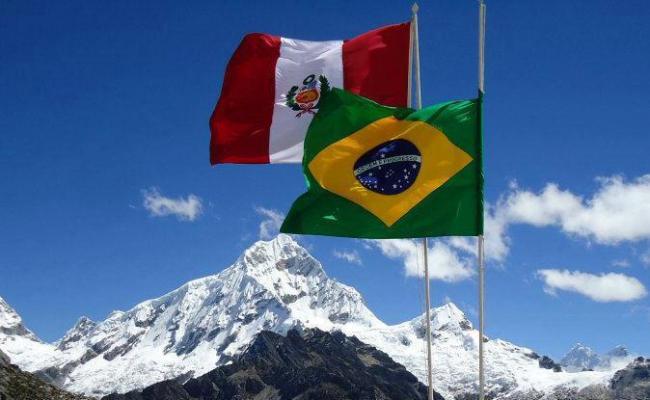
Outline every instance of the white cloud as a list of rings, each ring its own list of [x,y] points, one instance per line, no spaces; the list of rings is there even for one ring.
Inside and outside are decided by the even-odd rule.
[[[460,281],[469,278],[474,274],[474,270],[466,258],[462,257],[447,244],[439,240],[434,240],[428,250],[430,278],[450,282]],[[393,259],[397,259],[403,261],[405,272],[407,276],[424,277],[424,271],[422,262],[423,254],[421,242],[409,239],[387,239],[385,240],[372,240],[367,242],[374,245],[386,256]]]
[[[201,198],[193,194],[189,195],[185,198],[180,197],[175,199],[163,196],[157,188],[150,188],[142,191],[143,197],[143,207],[148,210],[151,216],[159,217],[173,215],[182,221],[193,221],[201,215],[202,211],[202,202]]]
[[[642,283],[637,279],[620,273],[609,273],[597,275],[575,271],[551,269],[543,269],[538,271],[538,276],[544,281],[545,285],[544,291],[555,296],[558,290],[573,292],[580,294],[598,302],[623,302],[636,300],[645,297],[647,293],[646,289]]]
[[[599,244],[615,245],[625,241],[632,242],[650,239],[650,175],[645,175],[628,182],[619,176],[604,178],[598,178],[599,188],[591,197],[586,199],[567,190],[561,190],[556,184],[548,183],[540,193],[520,189],[515,182],[510,185],[510,190],[493,206],[487,205],[485,216],[485,255],[487,261],[503,262],[509,253],[511,242],[508,232],[510,225],[523,224],[539,227],[556,226],[568,234],[594,240]],[[475,238],[459,237],[448,238],[448,244],[456,250],[468,254],[476,255],[476,242]],[[650,251],[641,258],[646,264],[650,265]]]
[[[506,258],[509,252],[510,243],[510,239],[507,234],[508,221],[506,215],[500,210],[491,211],[491,207],[487,207],[488,211],[484,217],[485,241],[485,255],[487,260],[502,261]]]
[[[269,240],[277,235],[284,219],[284,214],[276,210],[262,207],[255,207],[255,212],[264,218],[260,223],[259,228],[259,238],[263,240]]]
[[[650,266],[650,250],[649,250],[642,254],[640,258],[641,262],[647,266]]]
[[[614,260],[612,263],[613,266],[622,268],[626,268],[630,267],[630,264],[628,260],[626,259],[621,259],[617,260]]]
[[[359,241],[364,248],[364,249],[368,250],[372,250],[373,248],[373,247],[369,242],[368,240],[360,239],[359,240]]]
[[[343,251],[334,250],[333,253],[334,257],[341,259],[351,264],[362,265],[363,263],[360,256],[356,250],[348,251],[343,250]]]
[[[522,223],[537,226],[556,226],[566,233],[594,240],[599,243],[611,245],[626,241],[633,242],[650,238],[650,173],[628,182],[619,176],[598,179],[600,186],[591,198],[585,199],[566,190],[562,190],[555,184],[549,184],[539,193],[516,189],[500,204],[509,223]]]
[[[484,251],[486,260],[500,262],[504,261],[509,252],[510,240],[507,234],[508,222],[506,217],[501,209],[493,209],[488,204],[484,219],[484,230],[485,246]],[[476,257],[477,251],[477,239],[466,237],[452,237],[446,240],[450,246],[465,253],[470,254]]]
[[[502,263],[507,259],[512,242],[508,232],[511,225],[520,224],[542,227],[557,227],[566,234],[606,245],[617,245],[623,242],[636,242],[650,239],[650,174],[631,180],[618,176],[597,179],[599,186],[591,196],[584,197],[560,188],[557,184],[549,183],[539,192],[522,189],[515,183],[511,184],[508,191],[493,205],[486,205],[485,221],[485,257],[488,262]],[[472,275],[475,263],[477,246],[475,237],[452,237],[437,240],[429,251],[430,257],[436,257],[442,268],[431,272],[436,274],[435,279],[454,281],[465,279]],[[403,259],[407,276],[421,276],[418,259],[421,255],[413,241],[404,239],[389,241],[374,242],[386,257],[397,259]],[[650,250],[641,256],[641,261],[650,267]],[[626,259],[614,264],[620,267],[625,266]]]

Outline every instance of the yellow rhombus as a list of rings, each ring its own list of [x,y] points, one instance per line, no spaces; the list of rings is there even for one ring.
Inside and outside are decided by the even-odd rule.
[[[441,186],[473,160],[470,156],[451,142],[444,133],[427,123],[420,121],[399,120],[392,116],[377,120],[354,133],[330,145],[318,153],[309,164],[308,169],[322,187],[359,205],[380,219],[386,226],[390,227],[416,205]],[[354,163],[368,150],[385,142],[403,138],[414,144],[421,153],[421,162],[420,171],[415,181],[408,189],[398,194],[389,195],[373,192],[362,185],[354,175]]]

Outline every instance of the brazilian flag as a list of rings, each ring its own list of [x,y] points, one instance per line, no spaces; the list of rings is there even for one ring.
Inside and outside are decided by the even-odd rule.
[[[304,143],[303,169],[309,189],[295,201],[281,228],[281,232],[290,233],[369,238],[404,238],[446,236],[475,236],[483,233],[483,192],[481,116],[481,99],[445,102],[417,111],[411,109],[387,107],[335,87],[323,96],[317,113],[309,126]]]

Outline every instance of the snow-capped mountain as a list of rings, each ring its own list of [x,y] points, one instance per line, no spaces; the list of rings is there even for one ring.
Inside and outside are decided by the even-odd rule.
[[[330,330],[342,325],[358,327],[355,331],[383,325],[365,306],[359,293],[354,289],[328,278],[320,265],[311,255],[288,236],[282,235],[273,241],[255,243],[230,267],[218,274],[192,281],[157,299],[146,301],[125,312],[115,310],[105,321],[95,323],[84,317],[56,344],[56,350],[65,361],[50,365],[45,372],[53,381],[69,390],[97,395],[125,391],[146,386],[159,381],[180,376],[198,376],[224,364],[243,351],[260,331],[265,330],[282,333],[295,326],[314,327]]]
[[[590,369],[594,369],[601,364],[601,357],[593,350],[589,347],[582,344],[582,343],[578,343],[561,359],[560,364],[569,371],[580,371]]]
[[[86,316],[82,316],[77,322],[74,327],[67,332],[60,340],[55,343],[55,345],[58,350],[65,351],[71,349],[78,342],[83,338],[89,335],[93,329],[98,325]]]
[[[424,317],[393,326],[382,322],[367,308],[360,294],[354,289],[328,277],[319,262],[289,236],[280,234],[275,240],[257,242],[243,253],[233,265],[217,274],[192,281],[157,299],[146,301],[125,312],[116,310],[104,321],[94,322],[84,317],[54,345],[44,344],[24,328],[0,331],[0,349],[8,353],[14,362],[28,371],[37,371],[68,390],[95,395],[139,389],[165,379],[198,376],[230,361],[245,350],[259,332],[266,330],[283,334],[293,327],[318,328],[325,331],[339,330],[385,352],[426,383]],[[456,395],[477,392],[478,333],[463,313],[452,302],[432,310],[434,373],[434,388],[450,400]],[[487,387],[491,393],[506,394],[531,390],[546,390],[563,385],[577,387],[606,382],[615,371],[557,372],[541,367],[539,356],[531,350],[502,340],[485,338]],[[22,326],[20,319],[3,301],[8,317],[0,317],[0,326]],[[33,351],[38,356],[26,356]]]
[[[17,312],[0,297],[0,349],[7,354],[13,363],[18,365],[24,370],[35,371],[47,366],[55,364],[60,361],[60,355],[56,350],[54,346],[43,342],[26,327]]]
[[[541,357],[532,350],[500,339],[492,339],[485,337],[486,390],[497,398],[510,395],[514,398],[525,398],[524,394],[533,391],[549,392],[558,387],[570,387],[581,388],[589,385],[606,383],[616,371],[593,371],[574,373],[558,372],[545,368]],[[447,399],[452,399],[459,395],[478,392],[478,345],[479,335],[462,311],[452,303],[448,303],[432,310],[433,361],[434,367],[434,388]],[[425,348],[425,317],[418,317],[411,321],[397,325],[369,331],[356,332],[344,331],[349,334],[354,334],[362,341],[372,344],[385,352],[423,381],[426,379]]]
[[[578,342],[562,359],[560,363],[567,371],[572,372],[587,370],[608,370],[622,368],[630,362],[634,357],[626,347],[619,345],[602,355],[596,352],[589,347]]]

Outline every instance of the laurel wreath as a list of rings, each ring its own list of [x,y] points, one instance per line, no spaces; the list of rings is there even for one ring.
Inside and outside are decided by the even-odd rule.
[[[286,105],[295,111],[300,111],[300,108],[295,101],[294,98],[299,87],[297,86],[292,86],[290,90],[287,94],[287,96]]]
[[[325,76],[320,74],[319,78],[320,86],[320,94],[319,103],[325,93],[329,92],[330,88],[329,82]],[[318,107],[318,106],[319,105],[315,106]]]
[[[292,86],[287,95],[286,105],[295,111],[303,111],[300,107],[295,101],[295,96],[300,86]],[[323,75],[319,75],[320,91],[319,102],[312,108],[318,108],[318,107],[323,96],[326,93],[330,90],[329,80]]]

